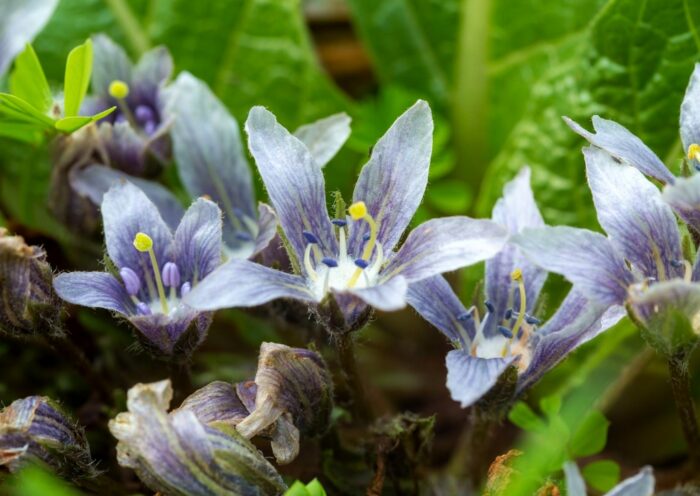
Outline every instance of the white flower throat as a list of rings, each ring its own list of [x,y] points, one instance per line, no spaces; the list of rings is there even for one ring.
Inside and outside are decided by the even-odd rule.
[[[341,290],[370,287],[377,283],[378,275],[385,260],[382,245],[377,239],[378,225],[368,212],[365,203],[361,201],[353,204],[348,208],[348,212],[354,222],[366,221],[370,228],[369,235],[365,237],[365,244],[360,258],[356,258],[348,253],[346,228],[348,222],[340,218],[332,221],[337,230],[338,258],[323,257],[318,245],[318,239],[314,234],[307,231],[302,232],[307,243],[303,262],[309,283],[309,287],[319,301],[332,290]]]

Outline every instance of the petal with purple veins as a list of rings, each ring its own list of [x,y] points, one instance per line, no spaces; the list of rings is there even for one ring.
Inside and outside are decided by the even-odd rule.
[[[380,274],[380,281],[400,274],[410,283],[439,274],[455,270],[487,259],[497,254],[505,244],[507,236],[505,229],[492,221],[458,216],[430,220],[422,224],[411,232],[398,252]]]
[[[352,288],[341,291],[334,290],[334,293],[339,295],[346,294],[350,294],[355,296],[374,308],[383,311],[395,311],[406,307],[406,295],[408,287],[406,280],[400,276],[396,276],[389,279],[382,283],[364,288]]]
[[[351,119],[346,113],[338,113],[301,126],[294,132],[294,136],[304,143],[313,157],[317,165],[322,168],[334,157],[350,135],[350,125]]]
[[[131,301],[123,283],[110,274],[101,272],[72,272],[58,275],[54,280],[54,287],[59,297],[68,302],[82,306],[112,310],[125,315],[132,314],[136,310],[132,301]]]
[[[695,174],[689,177],[678,178],[674,184],[666,186],[662,193],[663,200],[670,205],[677,214],[696,231],[700,232],[700,174]]]
[[[569,118],[564,116],[564,120],[572,130],[586,139],[592,144],[604,150],[613,156],[640,170],[643,174],[655,178],[664,183],[673,183],[675,179],[673,175],[655,153],[636,136],[623,126],[613,121],[602,118],[596,115],[592,120],[595,133],[591,133]]]
[[[216,204],[203,198],[198,198],[186,212],[175,233],[174,240],[174,255],[181,277],[182,281],[188,281],[194,286],[222,263],[222,227],[221,212]]]
[[[253,251],[249,258],[252,258],[267,248],[275,237],[277,233],[278,218],[271,207],[264,203],[260,203],[258,207],[258,233],[255,239],[255,243]]]
[[[132,64],[123,48],[118,45],[107,36],[103,34],[99,34],[92,37],[93,47],[92,88],[94,93],[103,97],[109,97],[109,91],[108,90],[111,83],[116,80],[122,81],[129,85],[132,83]]]
[[[284,273],[246,260],[234,259],[221,266],[191,290],[184,299],[185,304],[201,310],[214,310],[224,308],[257,306],[279,298],[290,298],[310,302],[316,301],[306,285],[306,281],[301,277]]]
[[[460,403],[463,408],[471,406],[491,390],[501,376],[514,361],[514,357],[500,358],[482,358],[471,356],[466,350],[453,350],[448,353],[446,358],[447,374],[447,386],[451,394],[452,399]]]
[[[639,473],[626,479],[612,489],[612,490],[605,494],[605,496],[653,496],[655,488],[655,478],[651,467],[644,467]]]
[[[474,321],[470,315],[443,276],[438,275],[410,284],[407,295],[407,302],[412,307],[425,319],[438,329],[452,342],[461,343],[463,348],[467,348],[474,337],[476,332]]]
[[[680,132],[683,148],[686,153],[692,144],[700,144],[700,64],[696,63],[684,96],[680,111]],[[698,167],[700,164],[696,159],[693,163]]]
[[[363,201],[367,206],[368,211],[379,225],[378,239],[386,252],[392,250],[408,225],[423,197],[427,182],[432,146],[433,123],[429,105],[424,101],[420,100],[398,118],[373,148],[370,160],[363,167],[353,194],[353,202]],[[363,222],[353,222],[350,226],[348,242],[349,254],[359,256],[366,227]]]
[[[683,275],[673,264],[682,258],[677,221],[670,207],[662,200],[660,191],[635,168],[617,162],[607,152],[590,146],[584,150],[588,182],[592,192],[599,222],[609,236],[612,243],[630,262],[646,276],[661,280]]]
[[[325,186],[323,175],[306,146],[278,123],[274,115],[262,107],[254,107],[250,112],[245,126],[248,134],[249,147],[266,187],[268,194],[289,242],[298,260],[303,260],[306,242],[302,233],[306,231],[313,233],[319,239],[319,248],[324,255],[336,257],[337,253],[337,243],[326,205]]]

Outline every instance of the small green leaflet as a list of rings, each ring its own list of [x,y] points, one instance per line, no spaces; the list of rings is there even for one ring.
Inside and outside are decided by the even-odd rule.
[[[619,482],[620,476],[620,468],[618,464],[611,460],[598,460],[587,465],[582,469],[582,474],[587,483],[594,488],[603,492],[608,491],[614,487]]]
[[[9,79],[10,92],[17,97],[22,99],[44,114],[48,112],[52,103],[52,97],[50,88],[43,70],[35,52],[31,45],[27,44],[25,50],[16,58],[14,69]]]
[[[314,479],[306,485],[299,481],[297,481],[285,492],[284,496],[326,496],[326,492],[321,484],[317,479]]]
[[[64,83],[64,115],[67,117],[77,116],[83,99],[86,95],[90,80],[92,68],[93,53],[92,48],[92,42],[89,38],[85,43],[75,48],[69,53],[66,64]]]

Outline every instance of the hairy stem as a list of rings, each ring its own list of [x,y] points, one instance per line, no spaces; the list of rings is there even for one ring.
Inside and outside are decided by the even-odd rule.
[[[685,438],[688,445],[688,452],[693,469],[696,471],[700,469],[700,431],[698,424],[695,407],[691,394],[690,383],[690,377],[688,369],[688,352],[683,350],[668,358],[668,365],[673,395]]]
[[[476,405],[470,410],[470,422],[461,435],[448,466],[448,472],[457,477],[468,477],[475,489],[480,487],[491,461],[489,455],[490,441],[500,421],[500,417]]]
[[[353,333],[349,332],[342,332],[337,335],[335,339],[335,349],[337,356],[348,391],[351,396],[351,410],[355,419],[365,424],[369,423],[373,420],[374,415],[367,400],[363,384],[358,369],[354,346]]]

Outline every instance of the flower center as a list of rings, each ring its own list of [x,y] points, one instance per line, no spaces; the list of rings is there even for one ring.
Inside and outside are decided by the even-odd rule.
[[[343,219],[335,219],[331,221],[336,228],[338,245],[338,258],[325,257],[320,251],[318,238],[312,233],[308,231],[303,231],[304,238],[307,243],[304,255],[304,267],[310,281],[312,290],[319,300],[332,289],[342,290],[357,287],[363,288],[374,284],[384,261],[383,250],[377,239],[378,231],[378,224],[368,212],[365,203],[360,201],[353,204],[348,208],[348,212],[353,222],[366,222],[371,230],[362,237],[365,243],[359,258],[354,258],[348,251],[346,236],[347,221]]]
[[[466,313],[456,316],[457,322],[464,322],[471,319],[475,319],[476,335],[471,342],[470,351],[472,356],[483,358],[501,358],[509,356],[519,357],[516,365],[521,373],[528,368],[531,360],[531,350],[529,344],[529,339],[535,331],[535,327],[540,324],[540,320],[526,313],[527,306],[526,293],[522,272],[520,269],[515,269],[511,275],[512,280],[516,282],[519,295],[519,307],[517,311],[512,308],[507,309],[503,316],[496,316],[494,306],[489,302],[485,302],[487,313],[481,322],[474,306]],[[497,327],[498,334],[491,336],[484,336],[484,330],[487,319],[500,318],[502,319]],[[463,332],[463,340],[466,334],[460,323],[459,327]],[[470,342],[467,338],[464,342]]]
[[[126,82],[119,80],[115,80],[110,83],[108,90],[109,95],[116,100],[119,111],[119,115],[115,118],[117,123],[123,120],[128,121],[132,128],[137,131],[141,131],[148,136],[154,134],[158,126],[158,115],[154,108],[146,104],[141,104],[137,105],[133,113],[126,100],[130,92],[129,86]]]
[[[138,315],[149,315],[159,311],[167,315],[171,309],[176,309],[179,305],[179,299],[185,296],[191,289],[190,282],[181,283],[181,276],[178,266],[173,262],[168,262],[164,264],[161,272],[153,247],[153,241],[147,234],[140,232],[134,238],[133,245],[138,251],[148,253],[151,266],[153,270],[153,279],[148,271],[144,269],[144,276],[147,298],[138,299],[142,289],[142,281],[138,274],[128,266],[120,268],[119,273],[124,284],[126,290],[136,307]],[[165,287],[169,287],[169,295],[166,295]]]

